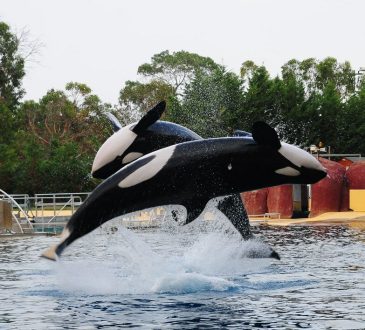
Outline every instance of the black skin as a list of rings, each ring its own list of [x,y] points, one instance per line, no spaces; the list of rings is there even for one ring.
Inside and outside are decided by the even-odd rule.
[[[190,141],[201,140],[202,137],[190,130],[180,125],[169,122],[162,121],[158,121],[153,123],[143,131],[139,133],[136,139],[128,149],[121,155],[117,157],[111,162],[96,171],[92,173],[93,177],[101,179],[105,179],[119,170],[127,164],[123,164],[122,161],[125,156],[131,152],[138,152],[144,155],[157,150],[176,144]]]
[[[96,178],[103,179],[107,178],[125,166],[122,162],[123,158],[131,152],[138,152],[144,155],[157,150],[176,144],[192,141],[202,140],[203,138],[194,132],[178,124],[158,120],[164,111],[166,104],[163,100],[149,111],[145,117],[131,129],[138,134],[137,138],[132,144],[124,153],[93,173],[91,174]],[[248,216],[239,194],[232,196],[228,196],[217,206],[220,211],[225,214],[235,228],[244,240],[252,238]],[[117,131],[123,127],[114,116],[110,116],[109,118],[113,126],[114,131]],[[246,136],[251,134],[241,131],[236,131],[236,136]]]
[[[277,151],[278,138],[274,141],[266,141],[260,134],[255,139],[238,137],[201,140],[177,144],[171,157],[160,171],[150,179],[122,189],[117,185],[137,170],[145,166],[162,153],[162,149],[136,160],[107,179],[96,188],[71,218],[66,227],[71,235],[56,248],[57,255],[61,254],[64,248],[77,239],[85,235],[104,223],[118,216],[139,210],[164,205],[183,205],[187,211],[186,223],[190,222],[200,215],[208,201],[213,198],[230,195],[235,195],[241,192],[283,184],[296,183],[314,183],[326,176],[325,172],[300,167],[300,176],[293,177],[277,174],[274,170],[294,165]],[[224,200],[219,206],[223,211],[226,207]],[[255,141],[260,140],[260,144]]]

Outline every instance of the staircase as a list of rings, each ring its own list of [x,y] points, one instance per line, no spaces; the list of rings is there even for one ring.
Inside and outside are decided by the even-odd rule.
[[[0,228],[0,232],[7,234],[11,233],[18,234],[33,234],[34,232],[33,225],[30,221],[26,213],[13,197],[1,189],[0,190],[0,200],[1,200],[9,204],[9,211],[7,211],[7,215],[5,217],[8,219],[4,222],[9,223],[11,217],[11,226],[6,224],[5,228]]]

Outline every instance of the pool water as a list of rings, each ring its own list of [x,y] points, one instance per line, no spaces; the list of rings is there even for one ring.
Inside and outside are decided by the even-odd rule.
[[[365,231],[342,226],[304,227],[254,227],[254,233],[262,242],[243,242],[222,219],[214,222],[197,221],[185,227],[179,227],[169,222],[160,228],[139,230],[128,230],[115,221],[111,222],[76,242],[66,250],[60,262],[55,263],[39,258],[40,253],[50,245],[58,241],[58,237],[46,237],[0,238],[0,329],[102,329],[119,328],[164,329],[228,328],[247,329],[256,328],[277,329],[365,329]],[[266,249],[262,241],[273,247],[280,253],[282,260],[249,259],[244,256],[249,249]],[[118,231],[113,231],[111,227],[117,227]]]

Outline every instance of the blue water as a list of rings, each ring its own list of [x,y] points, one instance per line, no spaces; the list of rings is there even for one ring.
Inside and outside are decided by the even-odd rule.
[[[365,329],[365,234],[363,230],[344,226],[271,228],[255,227],[254,231],[261,240],[273,246],[281,255],[282,261],[246,259],[245,254],[248,249],[265,249],[262,243],[242,243],[230,228],[220,223],[198,221],[181,229],[171,224],[165,224],[162,228],[145,230],[126,230],[116,222],[109,224],[78,241],[67,249],[61,262],[55,263],[38,258],[42,250],[59,240],[54,237],[0,238],[0,329],[104,329],[119,328],[166,329],[226,328],[249,329],[254,328],[275,329]],[[120,229],[113,234],[110,226],[116,226]]]

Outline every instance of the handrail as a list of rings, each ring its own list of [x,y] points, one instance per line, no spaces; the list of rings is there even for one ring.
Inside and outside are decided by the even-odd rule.
[[[83,201],[90,193],[44,193],[40,194],[34,194],[34,202],[36,217],[38,219],[42,218],[42,222],[46,220],[44,215],[46,210],[52,210],[51,219],[47,222],[52,222],[56,217],[60,215],[61,211],[64,211],[67,206],[71,206],[71,215],[75,212],[75,208],[81,205]]]
[[[22,234],[24,234],[24,231],[16,216],[12,213],[12,216],[18,225]]]
[[[48,224],[54,220],[58,215],[66,206],[70,205],[72,206],[72,210],[74,213],[74,199],[75,199],[73,195],[62,207],[61,209],[57,210],[57,211],[54,215],[48,222]],[[81,198],[80,199],[81,201]]]
[[[0,192],[9,198],[19,209],[23,214],[24,215],[27,222],[32,230],[33,230],[33,225],[30,221],[26,213],[23,209],[11,196],[1,189],[0,188]],[[20,227],[20,224],[17,220],[17,222],[19,225]],[[22,233],[24,232],[22,229]]]
[[[28,194],[12,194],[10,195],[13,200],[18,202],[19,205],[23,207],[24,210],[28,210],[30,197],[29,196]],[[0,194],[0,200],[2,197],[6,197],[6,195],[2,194]]]

